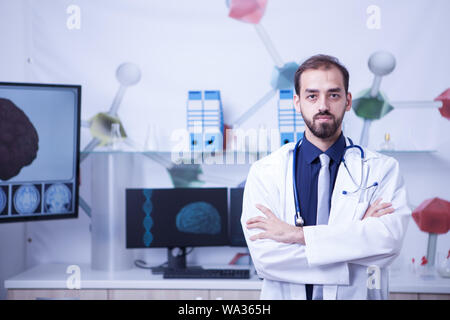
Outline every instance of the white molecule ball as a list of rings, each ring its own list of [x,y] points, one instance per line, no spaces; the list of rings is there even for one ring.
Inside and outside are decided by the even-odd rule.
[[[117,68],[116,73],[116,77],[121,85],[128,86],[134,85],[139,82],[141,78],[141,74],[140,70],[138,66],[132,63],[123,63]]]
[[[369,68],[371,72],[378,76],[384,76],[390,73],[394,70],[396,63],[395,57],[390,53],[388,52],[383,51],[379,51],[374,53],[370,56],[368,63]]]

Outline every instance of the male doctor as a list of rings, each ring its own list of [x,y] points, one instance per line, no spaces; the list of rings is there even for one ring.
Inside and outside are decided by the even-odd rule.
[[[241,222],[253,262],[258,273],[263,279],[261,299],[388,299],[388,276],[386,267],[398,256],[411,212],[407,205],[407,195],[399,170],[399,164],[395,159],[364,148],[364,160],[358,148],[343,150],[353,142],[342,134],[342,122],[345,112],[351,110],[352,96],[348,91],[349,73],[334,56],[316,55],[305,61],[296,71],[294,103],[296,111],[301,113],[306,125],[303,139],[296,150],[295,143],[288,143],[268,156],[254,163],[250,169],[245,187]],[[293,192],[297,192],[303,225],[295,226],[296,208]],[[296,151],[296,170],[295,175],[297,190],[293,189],[293,155]],[[348,170],[341,161],[344,154]]]

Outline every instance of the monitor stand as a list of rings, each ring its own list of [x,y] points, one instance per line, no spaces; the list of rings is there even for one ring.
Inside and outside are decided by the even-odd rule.
[[[163,274],[165,269],[186,269],[187,267],[186,258],[186,247],[169,247],[167,250],[167,266],[156,267],[152,267],[151,269],[153,274]],[[188,268],[201,268],[201,266],[189,266]]]
[[[187,264],[186,263],[186,247],[169,247],[167,251],[167,258],[168,264],[167,268],[172,269],[185,269]]]

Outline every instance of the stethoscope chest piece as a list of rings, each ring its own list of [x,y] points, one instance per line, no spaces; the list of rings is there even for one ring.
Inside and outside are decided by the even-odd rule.
[[[299,213],[296,215],[295,224],[298,227],[303,227],[304,223],[304,221],[302,217],[301,217]]]

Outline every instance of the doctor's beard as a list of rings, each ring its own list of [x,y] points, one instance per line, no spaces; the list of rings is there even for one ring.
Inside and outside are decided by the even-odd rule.
[[[322,139],[327,139],[334,136],[340,127],[342,123],[345,111],[337,120],[334,116],[327,111],[318,113],[314,116],[312,121],[304,117],[303,118],[306,125],[313,134],[315,136]],[[327,123],[321,123],[315,120],[320,116],[327,116],[331,117],[331,122]]]

